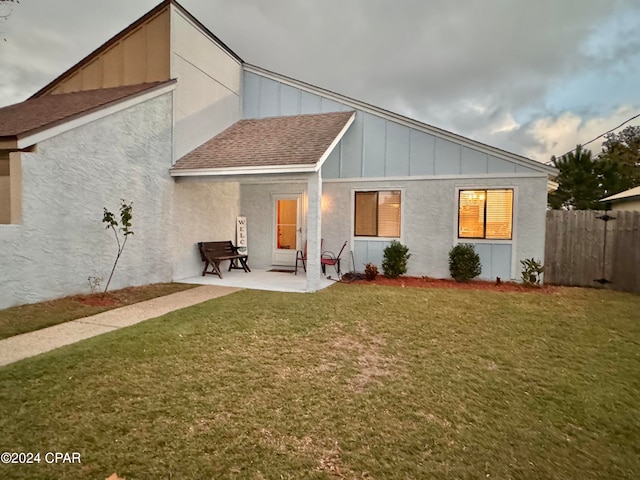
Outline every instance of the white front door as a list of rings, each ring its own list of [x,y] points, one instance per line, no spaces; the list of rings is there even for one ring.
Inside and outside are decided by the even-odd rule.
[[[274,232],[272,261],[273,265],[295,266],[296,251],[300,249],[301,221],[301,194],[283,194],[281,195],[274,195],[273,199],[274,223]]]

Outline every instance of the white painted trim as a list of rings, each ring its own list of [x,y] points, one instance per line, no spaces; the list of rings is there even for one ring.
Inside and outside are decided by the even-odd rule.
[[[484,144],[476,141],[403,116],[343,95],[332,92],[261,68],[247,63],[243,65],[244,70],[305,91],[328,98],[377,116],[382,117],[400,124],[468,147],[526,167],[533,168],[548,175],[558,175],[557,169],[531,159]]]
[[[100,109],[65,122],[61,124],[26,137],[19,138],[17,142],[17,148],[23,149],[76,128],[101,119],[140,104],[157,97],[175,90],[176,84],[172,83],[149,91],[145,91],[140,94],[128,97],[112,105]]]
[[[284,173],[312,173],[317,171],[316,164],[310,164],[308,165],[294,165],[272,166],[257,167],[253,166],[247,167],[217,168],[178,169],[170,169],[170,175],[174,177],[189,176],[218,176],[241,175],[279,174]]]
[[[453,226],[454,224],[453,235],[454,240],[453,245],[454,246],[459,243],[469,243],[502,244],[511,244],[515,242],[515,227],[517,215],[516,204],[516,200],[518,187],[515,185],[493,185],[489,186],[475,185],[469,185],[459,184],[454,186],[454,217]],[[509,189],[513,190],[512,221],[512,234],[511,239],[486,239],[464,238],[458,238],[458,225],[459,203],[459,192],[462,190],[500,190]]]
[[[537,178],[547,178],[547,174],[533,173],[505,173],[503,174],[476,174],[438,175],[405,176],[399,177],[357,177],[347,178],[323,179],[323,183],[342,183],[365,182],[387,182],[408,181],[441,180],[461,180],[484,179],[502,179]]]
[[[354,111],[353,113],[342,129],[335,138],[328,148],[320,158],[320,159],[317,163],[315,170],[316,172],[319,171],[326,160],[341,140],[349,128],[355,120],[356,113]]]
[[[354,250],[355,242],[358,241],[390,242],[394,240],[404,244],[404,238],[406,218],[405,215],[406,193],[406,188],[403,186],[384,185],[386,186],[378,188],[356,187],[351,187],[350,200],[351,205],[350,212],[350,246],[352,253]],[[391,191],[393,190],[397,190],[401,191],[401,202],[400,237],[375,237],[355,236],[355,192],[380,191]]]
[[[171,169],[170,175],[176,177],[183,176],[205,176],[250,175],[290,173],[312,173],[320,171],[322,166],[333,150],[338,144],[355,119],[355,111],[327,149],[316,163],[312,164],[258,166],[218,168]]]
[[[290,192],[286,193],[270,192],[272,209],[271,220],[271,257],[272,265],[289,266],[295,266],[295,257],[297,253],[302,247],[302,238],[303,224],[303,215],[307,214],[303,210],[303,202],[304,192]],[[278,200],[297,200],[297,221],[296,240],[295,253],[293,256],[293,264],[279,263],[276,260],[277,231],[275,227],[277,223],[277,210],[276,206]]]

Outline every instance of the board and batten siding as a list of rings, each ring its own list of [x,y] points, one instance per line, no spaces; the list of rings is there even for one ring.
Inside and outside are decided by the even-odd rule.
[[[421,129],[400,123],[371,111],[346,104],[302,86],[298,87],[245,69],[243,113],[244,118],[258,118],[352,110],[356,112],[355,121],[322,166],[323,190],[322,234],[326,250],[338,249],[344,240],[350,240],[351,252],[348,259],[349,270],[354,266],[356,271],[363,271],[364,263],[371,262],[381,267],[384,249],[391,239],[358,238],[353,235],[353,191],[358,190],[402,189],[402,235],[399,240],[410,247],[409,274],[448,277],[448,252],[455,243],[472,243],[479,255],[483,266],[482,278],[493,279],[499,276],[504,280],[519,277],[518,259],[534,256],[541,258],[544,254],[544,214],[546,207],[546,174],[526,166]],[[476,241],[457,239],[457,191],[461,188],[514,188],[514,236],[512,240]]]
[[[322,179],[349,178],[369,178],[444,175],[513,174],[537,172],[524,166],[390,120],[336,101],[318,94],[309,92],[255,73],[244,71],[243,118],[261,118],[277,116],[333,112],[338,111],[356,111],[355,121],[324,164],[322,170]]]

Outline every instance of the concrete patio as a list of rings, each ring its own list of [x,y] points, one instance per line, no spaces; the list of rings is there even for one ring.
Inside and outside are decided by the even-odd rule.
[[[306,274],[303,270],[299,270],[297,275],[294,275],[293,271],[284,273],[265,270],[263,269],[253,269],[248,273],[241,270],[237,270],[227,271],[223,268],[223,278],[221,279],[215,275],[198,276],[175,280],[179,283],[184,283],[204,285],[210,285],[261,290],[302,293],[307,292],[306,278]],[[334,272],[334,276],[321,277],[320,284],[320,289],[323,289],[333,284],[337,279]]]

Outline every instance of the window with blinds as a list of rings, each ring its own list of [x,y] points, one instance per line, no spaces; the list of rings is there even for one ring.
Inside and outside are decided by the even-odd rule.
[[[365,192],[355,192],[355,236],[398,238],[400,237],[401,216],[401,191],[367,191]]]
[[[496,189],[488,190],[460,190],[459,195],[459,225],[458,238],[503,239],[507,240],[512,238],[513,198],[513,189]]]

